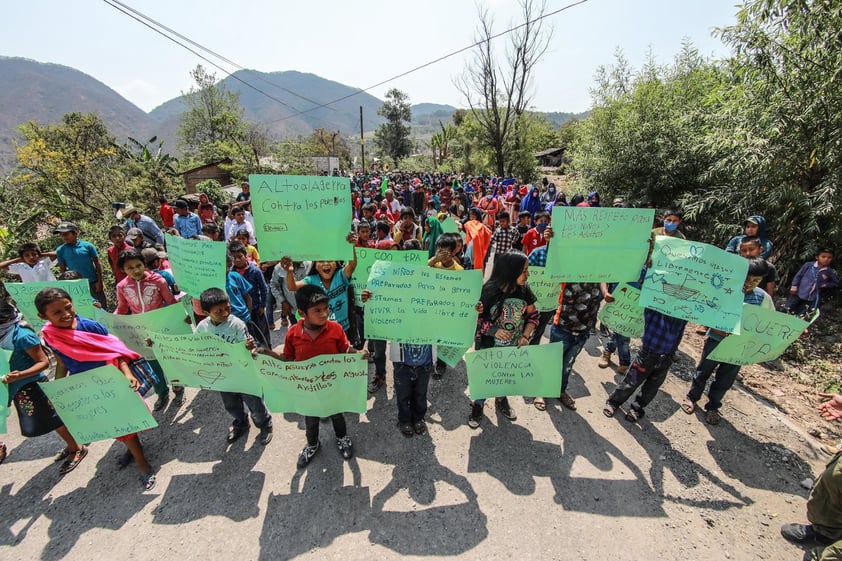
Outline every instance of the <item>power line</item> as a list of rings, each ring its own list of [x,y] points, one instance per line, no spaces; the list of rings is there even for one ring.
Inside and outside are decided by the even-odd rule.
[[[250,72],[252,71],[218,53],[191,39],[145,14],[118,0],[103,0],[114,7],[120,6],[123,10],[127,10],[160,29],[162,29],[203,51],[237,69],[243,71]],[[290,94],[303,100],[316,105],[321,103],[297,93],[280,85],[270,81],[257,74],[252,74],[252,76],[265,83],[282,90]],[[284,103],[270,96],[270,98],[283,104]],[[285,104],[284,105],[296,111],[297,109]]]
[[[484,39],[420,65],[401,73],[381,81],[368,87],[361,89],[321,105],[307,109],[271,122],[267,124],[283,121],[315,110],[322,107],[326,107],[373,89],[417,71],[469,50],[486,42],[496,39],[526,26],[557,14],[576,6],[586,3],[589,0],[578,0],[554,11],[544,14],[532,20],[527,21],[517,26],[508,29]]]

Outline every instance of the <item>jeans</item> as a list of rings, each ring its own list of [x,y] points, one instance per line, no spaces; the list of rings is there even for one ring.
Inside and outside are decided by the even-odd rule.
[[[539,323],[532,335],[532,338],[529,345],[536,345],[540,344],[542,338],[545,330],[547,326],[552,319],[555,313],[554,309],[553,311],[540,312],[540,316]]]
[[[725,363],[720,363],[707,358],[720,342],[708,337],[704,344],[700,362],[696,369],[687,398],[694,403],[699,400],[704,392],[706,383],[715,370],[717,372],[708,392],[708,402],[705,406],[705,410],[718,410],[721,406],[724,395],[732,386],[740,370],[741,366]]]
[[[577,356],[581,352],[590,336],[590,332],[586,331],[578,334],[562,329],[555,325],[551,327],[550,339],[550,343],[561,341],[563,345],[562,372],[562,379],[560,391],[563,394],[566,390],[573,364]]]
[[[616,351],[618,355],[619,364],[623,366],[627,366],[631,363],[630,348],[630,338],[622,335],[612,330],[610,337],[603,347],[605,352],[612,353]]]
[[[266,408],[262,398],[248,394],[237,393],[233,392],[219,392],[226,410],[233,418],[232,426],[237,427],[248,427],[249,423],[245,408],[247,406],[256,427],[263,429],[272,427],[272,420],[271,415]]]
[[[265,310],[266,321],[268,325],[274,324],[274,315],[276,304],[276,299],[274,295],[271,290],[268,292]]]
[[[398,419],[400,423],[416,422],[424,419],[427,409],[427,390],[432,368],[432,364],[416,366],[408,366],[403,363],[395,363],[394,376],[395,393],[398,411]]]
[[[158,361],[156,360],[148,360],[148,364],[158,377],[158,382],[154,386],[155,393],[160,397],[166,397],[169,393],[169,389],[167,383],[167,379]]]
[[[656,354],[643,346],[637,353],[624,378],[608,398],[608,403],[615,407],[619,407],[642,385],[641,391],[630,406],[642,416],[645,408],[657,394],[658,390],[665,380],[669,368],[673,362],[673,353],[663,354]]]
[[[319,428],[320,418],[315,416],[305,416],[305,427],[307,442],[308,446],[315,446],[319,441]],[[337,413],[329,417],[332,423],[336,439],[343,438],[347,433],[346,423],[342,413]]]

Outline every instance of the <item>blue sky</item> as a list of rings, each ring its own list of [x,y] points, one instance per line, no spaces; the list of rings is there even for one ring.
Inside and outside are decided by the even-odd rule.
[[[418,2],[375,0],[311,0],[307,2],[283,0],[124,0],[126,4],[242,66],[268,72],[286,70],[309,72],[355,87],[368,86],[472,43],[477,21],[475,2],[468,0],[426,0]],[[108,85],[146,111],[190,88],[189,71],[201,60],[100,0],[27,0],[6,5],[0,24],[0,55],[21,57],[75,67]],[[537,110],[579,112],[590,108],[590,89],[597,66],[613,63],[615,49],[620,48],[634,67],[640,65],[650,47],[660,63],[669,63],[678,51],[683,38],[689,38],[702,54],[720,58],[728,52],[711,30],[734,23],[735,0],[590,0],[546,20],[554,30],[549,50],[535,72],[532,104]],[[467,52],[370,91],[381,100],[389,86],[407,91],[413,103],[429,102],[466,105],[453,84],[470,58]],[[484,0],[499,31],[521,22],[515,0]],[[548,12],[563,7],[573,0],[547,0]],[[235,69],[221,62],[229,72]]]

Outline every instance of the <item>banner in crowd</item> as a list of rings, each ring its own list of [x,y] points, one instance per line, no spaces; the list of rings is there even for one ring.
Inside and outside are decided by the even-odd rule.
[[[453,368],[456,368],[462,359],[469,347],[462,346],[460,347],[443,345],[439,345],[436,350],[437,352],[437,358],[441,360]]]
[[[528,345],[521,347],[499,347],[467,352],[465,356],[468,378],[470,398],[474,400],[502,396],[559,397],[561,389],[563,342],[536,345]]]
[[[599,321],[621,335],[632,338],[642,337],[644,328],[644,310],[639,303],[641,290],[624,283],[617,286],[612,294],[614,301],[603,305],[598,314]]]
[[[729,253],[712,245],[666,236],[658,236],[655,240],[651,260],[641,292],[640,303],[642,307],[653,309],[670,316],[694,322],[730,333],[739,333],[743,299],[742,288],[746,279],[749,261],[737,254]]]
[[[346,240],[352,215],[350,179],[346,177],[317,176],[249,175],[252,210],[254,216],[257,240],[263,248],[282,248],[282,253],[297,261],[310,260],[350,260],[352,256],[352,247]]]
[[[529,266],[529,270],[528,285],[537,298],[536,306],[540,312],[556,310],[559,305],[560,287],[561,283],[556,279],[549,276],[546,267]]]
[[[361,298],[362,291],[366,289],[368,279],[371,269],[375,262],[379,260],[413,265],[426,266],[429,257],[427,251],[413,250],[401,251],[364,248],[356,248],[357,258],[357,265],[351,279],[351,283],[354,287],[355,305],[359,307],[363,305]]]
[[[170,335],[183,335],[192,334],[191,324],[186,322],[185,308],[179,304],[175,304],[140,314],[122,315],[113,314],[100,309],[95,309],[94,319],[106,326],[109,332],[124,342],[128,348],[140,354],[146,359],[151,360],[155,358],[154,350],[145,343],[146,339],[152,333],[160,333]]]
[[[243,393],[258,396],[262,395],[261,382],[254,367],[251,352],[245,347],[245,343],[229,343],[217,335],[202,333],[183,335],[170,335],[159,333],[153,333],[148,336],[153,340],[153,351],[169,381],[180,385],[210,390]]]
[[[476,305],[479,301],[482,284],[482,270],[454,271],[379,261],[373,265],[366,285],[372,293],[372,298],[366,303],[365,332],[367,338],[418,344],[431,344],[464,347],[473,344],[477,318]]]
[[[46,322],[39,317],[34,304],[35,297],[43,288],[60,288],[66,291],[71,297],[77,315],[88,318],[94,318],[94,300],[90,293],[89,281],[83,279],[76,280],[17,283],[4,283],[4,286],[9,294],[14,300],[17,308],[33,329],[38,332],[42,329]]]
[[[818,317],[818,311],[809,323],[798,317],[755,305],[743,304],[740,330],[739,334],[726,336],[707,357],[711,360],[738,365],[747,365],[774,360],[784,352]]]
[[[0,383],[0,434],[3,434],[7,432],[7,418],[10,414],[10,409],[8,406],[9,400],[8,385]],[[0,378],[9,373],[10,369],[9,361],[11,357],[12,352],[0,348]]]
[[[296,413],[307,416],[326,417],[340,412],[363,413],[367,412],[367,397],[368,361],[358,354],[321,355],[305,361],[293,362],[286,362],[262,355],[257,358],[256,366],[264,391],[264,400],[269,410],[274,413]]]
[[[549,241],[546,269],[549,276],[562,282],[628,282],[637,280],[646,259],[655,209],[597,208],[554,206],[552,213],[552,237]]]
[[[157,423],[152,416],[143,400],[136,391],[132,390],[126,377],[115,367],[108,365],[49,382],[39,384],[69,431],[77,442],[86,443],[110,439],[156,427]]]
[[[174,278],[176,278],[180,289],[198,299],[201,292],[209,288],[216,288],[225,289],[227,272],[226,265],[227,244],[206,240],[187,239],[172,235],[166,235],[167,254]]]

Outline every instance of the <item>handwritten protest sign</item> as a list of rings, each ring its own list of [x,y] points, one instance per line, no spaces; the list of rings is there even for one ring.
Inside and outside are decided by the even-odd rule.
[[[256,361],[258,372],[264,388],[264,399],[269,410],[275,413],[284,413],[293,412],[308,416],[326,417],[341,412],[366,413],[367,407],[367,388],[368,364],[361,354],[340,354],[338,355],[321,355],[305,361],[295,362],[283,362],[270,357],[260,356]]]
[[[197,298],[207,288],[225,288],[226,274],[226,244],[205,240],[184,239],[178,236],[167,235],[166,239],[168,259],[171,266],[173,275],[177,280],[180,289]]]
[[[434,344],[466,347],[473,343],[477,316],[475,307],[480,297],[483,273],[479,270],[453,271],[378,261],[373,265],[367,284],[373,295],[366,305],[365,322],[365,333],[368,338],[418,344]]]
[[[818,316],[817,313],[809,323],[795,316],[793,316],[755,305],[743,304],[740,334],[727,336],[713,349],[708,358],[714,361],[738,365],[746,365],[774,360],[784,352],[788,346],[797,339]]]
[[[217,335],[197,333],[186,335],[170,335],[155,333],[149,335],[153,342],[153,352],[170,382],[185,386],[220,391],[243,393],[258,396],[262,395],[261,383],[256,371],[251,352],[245,347],[245,343],[228,343]]]
[[[475,351],[469,351],[465,356],[469,386],[469,394],[472,400],[512,395],[543,397],[556,397],[560,394],[561,381],[563,346],[561,342],[538,345],[529,345],[521,347],[498,347]]]
[[[40,383],[41,388],[50,400],[65,425],[77,442],[85,443],[109,439],[156,427],[157,424],[143,401],[137,393],[131,389],[127,380],[121,372],[111,365],[108,365],[50,382]]]
[[[619,284],[612,294],[615,302],[605,304],[598,313],[598,320],[618,333],[627,337],[633,338],[642,337],[644,326],[643,308],[639,306],[640,290],[627,284]]]
[[[640,298],[640,306],[653,309],[673,317],[691,321],[729,333],[739,333],[743,296],[742,290],[748,269],[748,260],[707,244],[665,236],[657,236],[651,258],[651,266],[647,271]]]
[[[441,221],[442,231],[445,233],[458,233],[459,229],[454,219],[448,214],[445,219]]]
[[[437,358],[441,360],[453,368],[456,368],[461,361],[465,353],[469,347],[459,347],[453,346],[441,345],[437,347]]]
[[[399,251],[389,250],[381,250],[365,248],[356,248],[357,256],[357,265],[351,279],[351,283],[354,287],[355,303],[356,306],[362,306],[361,296],[362,291],[366,289],[369,275],[372,267],[377,260],[415,265],[426,265],[429,256],[427,252],[418,250]]]
[[[93,319],[94,313],[93,299],[90,294],[89,283],[84,279],[66,281],[54,281],[23,283],[5,283],[4,285],[9,294],[15,301],[16,306],[23,316],[36,332],[40,331],[46,322],[38,317],[37,311],[34,305],[34,298],[43,288],[60,288],[68,292],[73,302],[77,315]]]
[[[351,217],[351,198],[350,181],[348,177],[265,175],[250,175],[251,199],[257,238],[262,247],[282,248],[283,253],[295,260],[350,260],[352,256],[352,247],[345,239],[349,230],[348,223]]]
[[[551,278],[547,273],[547,267],[529,266],[529,270],[528,285],[537,298],[536,306],[540,312],[556,310],[559,304],[558,301],[560,293],[560,283],[557,279]]]
[[[549,241],[546,269],[549,276],[559,281],[572,282],[624,282],[637,280],[646,259],[654,214],[653,209],[595,208],[554,206],[552,214],[552,226],[553,236]]]
[[[153,349],[145,344],[145,340],[152,333],[160,333],[174,335],[183,335],[192,333],[191,325],[185,322],[186,315],[182,306],[177,304],[140,314],[124,315],[112,314],[96,308],[94,319],[107,327],[110,333],[116,336],[125,343],[127,347],[151,361],[155,357]]]
[[[8,405],[9,400],[8,385],[0,383],[0,433],[7,433],[7,417],[9,416],[10,412]],[[0,348],[0,378],[9,373],[10,369],[9,361],[11,357],[12,352]]]

